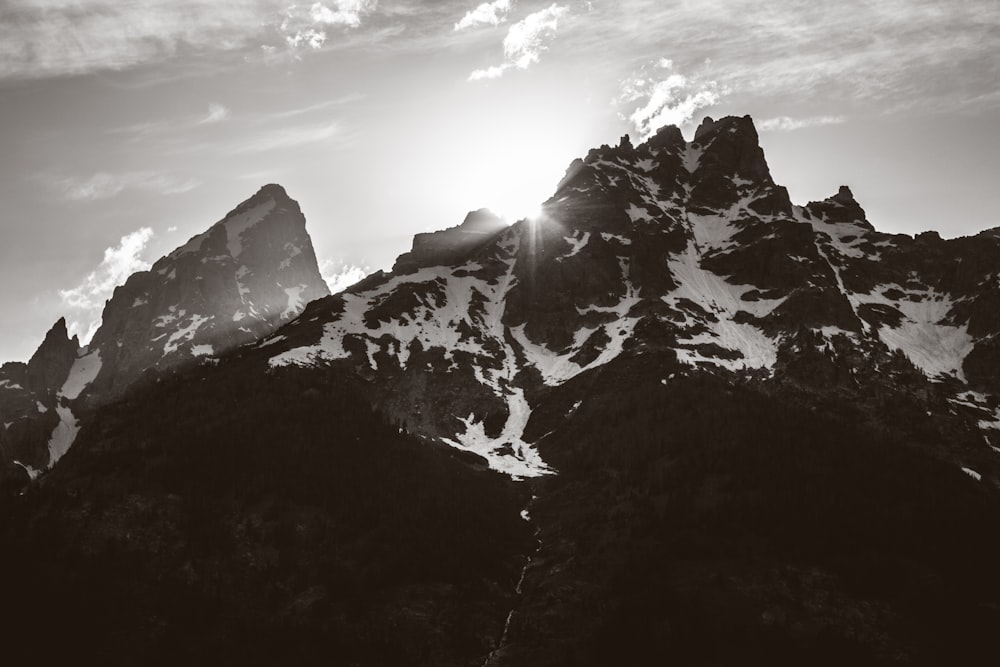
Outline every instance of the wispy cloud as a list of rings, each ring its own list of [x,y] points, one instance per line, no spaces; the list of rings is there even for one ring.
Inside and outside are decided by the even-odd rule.
[[[194,189],[202,183],[193,179],[182,179],[163,173],[148,171],[142,171],[115,173],[101,171],[85,177],[72,177],[52,178],[48,176],[39,176],[37,180],[49,182],[66,199],[73,201],[94,201],[112,198],[128,189],[134,189],[167,195],[184,193]]]
[[[719,103],[722,94],[716,81],[687,76],[676,71],[673,61],[661,57],[654,65],[642,68],[639,74],[626,79],[622,84],[622,92],[615,102],[625,109],[632,109],[626,116],[644,140],[651,136],[661,127],[667,125],[679,126],[689,122],[699,110]]]
[[[505,61],[501,64],[473,71],[469,77],[470,81],[498,78],[512,68],[523,70],[538,62],[541,54],[555,38],[558,30],[559,19],[569,12],[568,6],[561,6],[554,3],[549,7],[530,14],[520,21],[512,25],[503,41]]]
[[[810,117],[794,118],[787,116],[781,116],[764,120],[758,123],[759,130],[763,132],[786,132],[814,126],[820,126],[841,124],[847,121],[846,116],[827,116],[814,116]]]
[[[58,291],[64,304],[77,313],[72,317],[69,327],[70,333],[80,335],[83,342],[88,342],[99,326],[102,308],[116,287],[124,283],[132,273],[150,269],[150,264],[141,258],[154,233],[151,228],[143,227],[122,237],[117,245],[105,249],[103,258],[99,265],[83,279],[79,285],[70,289]]]
[[[241,0],[217,3],[212,0],[146,0],[140,3],[114,0],[90,0],[83,2],[40,0],[11,0],[0,7],[0,77],[36,78],[111,69],[122,69],[171,57],[186,49],[201,51],[224,51],[243,48],[259,40],[271,16],[276,18],[277,0]]]
[[[495,0],[491,2],[485,2],[470,10],[454,25],[454,30],[458,31],[474,27],[486,25],[496,26],[505,21],[507,14],[512,10],[513,0]]]
[[[199,124],[210,124],[220,122],[228,119],[231,115],[230,109],[220,104],[212,103],[209,106],[208,114],[199,121]]]
[[[360,266],[348,263],[342,260],[334,260],[327,258],[320,262],[320,269],[321,275],[326,282],[331,292],[335,294],[356,283],[371,273],[371,268],[366,266]]]
[[[347,141],[349,137],[344,133],[339,123],[332,121],[303,125],[296,127],[288,127],[265,132],[246,142],[240,144],[231,149],[232,153],[236,154],[261,152],[299,147],[326,142],[332,139],[337,138]]]
[[[214,53],[232,51],[259,52],[262,47],[273,52],[280,49],[272,43],[279,41],[281,50],[320,49],[326,43],[330,28],[354,29],[377,8],[377,0],[336,0],[299,6],[287,0],[148,0],[141,2],[122,2],[118,0],[8,0],[0,5],[0,78],[41,78],[106,70],[122,70],[143,64],[159,62],[184,53]]]

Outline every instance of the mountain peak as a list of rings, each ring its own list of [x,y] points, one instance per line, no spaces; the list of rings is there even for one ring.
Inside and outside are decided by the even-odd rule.
[[[836,194],[820,202],[810,202],[806,207],[810,213],[829,222],[853,222],[860,223],[867,227],[871,228],[867,220],[865,211],[856,200],[849,186],[841,185]]]
[[[413,241],[411,251],[398,256],[393,268],[394,272],[408,273],[423,267],[456,263],[469,256],[477,249],[491,240],[498,233],[508,226],[506,222],[490,209],[483,208],[468,213],[460,225],[436,232],[415,234]]]
[[[113,376],[109,370],[105,378],[113,383],[113,391],[123,388],[148,367],[166,368],[199,356],[211,355],[261,337],[298,314],[308,302],[330,294],[320,274],[304,217],[299,206],[279,184],[267,184],[206,230],[155,263],[150,271],[137,273],[116,290],[105,311],[91,347],[100,350],[107,367],[120,366]],[[124,339],[126,352],[118,348]]]
[[[283,199],[290,199],[284,187],[279,184],[273,183],[263,185],[251,199],[254,199],[266,197],[276,200]]]
[[[45,392],[58,389],[66,379],[79,351],[78,338],[69,339],[65,317],[60,317],[47,333],[42,343],[27,364],[26,380],[29,390],[40,392]]]
[[[841,185],[837,194],[830,198],[831,200],[846,206],[847,205],[856,205],[858,203],[849,187],[845,185]]]
[[[504,219],[490,209],[486,208],[482,208],[468,213],[459,227],[465,231],[473,232],[478,231],[491,233],[507,225]]]
[[[709,116],[704,118],[696,130],[693,141],[699,143],[725,131],[735,134],[741,134],[746,133],[753,137],[753,142],[757,143],[757,132],[751,116],[745,115],[741,116],[726,116],[716,120]]]

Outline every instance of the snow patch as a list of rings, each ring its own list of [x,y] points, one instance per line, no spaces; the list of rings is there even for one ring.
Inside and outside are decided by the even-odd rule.
[[[178,317],[183,317],[187,311],[183,309],[177,312],[177,305],[173,305],[168,308],[168,314],[158,316],[154,321],[154,326],[158,328],[162,328],[171,323],[177,321]]]
[[[588,231],[579,236],[575,232],[573,236],[566,236],[562,238],[570,245],[570,251],[559,258],[559,259],[563,259],[575,256],[588,244],[590,237],[590,232]]]
[[[285,269],[290,267],[293,259],[295,257],[302,254],[302,249],[293,243],[287,242],[284,246],[285,250],[289,251],[289,255],[284,259],[283,259],[279,265],[279,269]]]
[[[891,349],[902,351],[910,361],[932,379],[949,376],[965,381],[963,363],[975,344],[966,324],[959,326],[944,323],[955,304],[950,296],[933,290],[905,290],[897,285],[884,285],[877,288],[871,293],[848,295],[857,304],[874,304],[887,305],[897,309],[904,315],[903,321],[895,328],[884,323],[878,331],[879,338]],[[885,293],[894,289],[904,293],[904,298],[890,299]]]
[[[682,163],[684,167],[689,173],[693,173],[696,169],[700,161],[704,149],[699,147],[697,148],[690,144],[686,144],[682,157]]]
[[[521,388],[515,388],[507,395],[507,404],[509,415],[501,434],[496,438],[491,438],[486,434],[483,423],[475,420],[472,414],[461,420],[465,427],[465,432],[456,435],[454,440],[444,438],[445,442],[455,447],[477,453],[488,461],[491,468],[508,474],[515,479],[519,479],[542,476],[553,472],[544,462],[536,450],[528,443],[523,440],[523,433],[532,412]],[[507,446],[514,452],[512,456],[497,451]]]
[[[78,398],[83,390],[95,380],[102,367],[102,362],[99,349],[77,358],[70,370],[69,375],[57,395],[72,400]]]
[[[638,206],[631,202],[626,212],[630,219],[633,223],[648,220],[649,216],[648,212],[645,208]]]
[[[265,341],[261,342],[256,347],[261,348],[276,344],[286,339],[286,336],[282,335],[277,335]]]
[[[205,323],[212,319],[212,316],[207,317],[196,314],[191,317],[187,326],[176,331],[169,337],[164,347],[164,356],[177,351],[181,343],[192,340],[199,328]]]
[[[196,357],[206,356],[210,356],[214,354],[214,350],[212,345],[202,344],[197,345],[193,345],[191,348],[191,354]]]
[[[16,465],[20,467],[25,470],[28,475],[30,480],[34,481],[41,475],[42,471],[36,469],[31,466],[16,460],[11,461]]]
[[[79,423],[69,406],[59,404],[55,408],[60,420],[53,431],[48,442],[49,459],[48,468],[54,466],[68,451],[72,445],[79,431]]]
[[[772,369],[776,361],[778,341],[769,337],[758,328],[748,323],[735,323],[732,318],[739,312],[746,312],[758,318],[764,317],[782,303],[784,299],[761,299],[754,301],[744,301],[741,296],[756,288],[749,285],[733,285],[723,278],[701,267],[699,252],[694,242],[682,254],[671,257],[668,264],[679,286],[662,299],[685,316],[685,326],[702,328],[700,332],[686,339],[678,339],[678,345],[697,346],[711,344],[741,353],[741,359],[726,359],[706,356],[696,350],[681,348],[677,350],[679,359],[690,364],[706,362],[733,370],[760,368]],[[683,308],[683,300],[689,300],[715,317],[710,318]]]
[[[602,232],[601,235],[602,239],[606,242],[613,240],[618,242],[623,245],[631,245],[632,241],[631,239],[623,236],[605,232]]]
[[[976,471],[970,468],[966,467],[962,467],[961,470],[977,481],[981,481],[982,475]]]
[[[305,304],[301,295],[307,285],[301,284],[297,286],[283,289],[287,296],[287,305],[280,317],[284,319],[295,315],[301,311]]]

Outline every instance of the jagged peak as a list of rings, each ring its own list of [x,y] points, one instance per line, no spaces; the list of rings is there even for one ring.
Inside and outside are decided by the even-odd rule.
[[[849,187],[841,184],[837,193],[819,202],[811,202],[805,207],[811,214],[831,222],[855,222],[871,228],[864,210],[857,201]]]
[[[79,342],[76,336],[70,339],[65,319],[61,316],[49,330],[40,346],[32,356],[27,365],[27,381],[29,388],[35,391],[47,391],[57,389],[65,379],[79,351]]]
[[[693,143],[702,143],[706,140],[721,133],[725,130],[735,134],[747,134],[756,143],[758,136],[756,128],[750,115],[734,116],[729,115],[716,120],[710,116],[706,116],[695,131]]]
[[[220,223],[224,223],[231,218],[252,209],[273,202],[274,207],[287,206],[297,213],[302,217],[297,202],[289,197],[286,191],[280,184],[265,184],[256,193],[241,203],[227,214]]]
[[[850,188],[846,185],[841,185],[838,190],[837,194],[832,196],[830,200],[841,204],[847,206],[858,204]]]
[[[461,229],[462,231],[473,232],[491,233],[505,227],[507,224],[504,219],[489,208],[482,208],[468,213],[463,221],[456,229]]]
[[[644,142],[641,146],[653,152],[664,149],[672,149],[676,151],[683,149],[686,143],[683,137],[681,130],[675,125],[666,125],[659,128],[656,133]]]
[[[49,330],[46,335],[41,347],[48,345],[61,345],[75,342],[76,336],[71,340],[68,334],[68,329],[65,317],[60,317]]]
[[[434,232],[415,234],[411,251],[398,256],[393,268],[394,272],[408,272],[421,267],[457,262],[466,257],[495,235],[509,226],[505,220],[489,209],[483,208],[468,213],[460,225]]]

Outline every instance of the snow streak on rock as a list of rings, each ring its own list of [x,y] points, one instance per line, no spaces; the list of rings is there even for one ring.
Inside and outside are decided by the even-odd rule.
[[[49,461],[49,468],[56,464],[69,450],[75,440],[79,430],[79,423],[69,406],[61,404],[55,408],[60,420],[51,435],[48,443]]]

